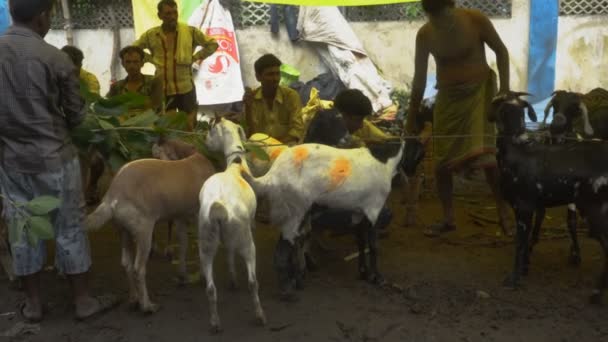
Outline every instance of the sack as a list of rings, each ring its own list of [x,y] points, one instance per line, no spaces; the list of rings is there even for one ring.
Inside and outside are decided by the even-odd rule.
[[[207,35],[216,39],[219,46],[216,52],[204,60],[193,77],[199,105],[213,105],[241,101],[244,94],[244,88],[242,80],[239,52],[233,22],[229,10],[223,7],[218,0],[209,0],[195,10],[187,23],[198,28]]]

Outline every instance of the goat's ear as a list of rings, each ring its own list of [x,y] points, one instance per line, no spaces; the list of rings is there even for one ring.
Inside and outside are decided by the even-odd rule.
[[[535,111],[533,107],[529,102],[525,101],[523,101],[528,111],[528,116],[532,122],[537,122],[537,116]]]
[[[158,145],[161,145],[167,142],[167,139],[165,135],[164,134],[160,134],[158,137],[157,142]]]

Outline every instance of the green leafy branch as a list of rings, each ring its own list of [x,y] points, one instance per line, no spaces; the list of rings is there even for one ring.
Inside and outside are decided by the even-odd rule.
[[[50,214],[54,210],[60,206],[61,202],[58,198],[51,196],[40,196],[35,198],[28,202],[15,202],[4,196],[0,195],[3,198],[13,207],[16,217],[11,220],[8,225],[9,233],[9,239],[11,244],[21,244],[24,237],[26,238],[27,242],[30,246],[36,246],[40,240],[50,240],[54,238],[54,232]]]

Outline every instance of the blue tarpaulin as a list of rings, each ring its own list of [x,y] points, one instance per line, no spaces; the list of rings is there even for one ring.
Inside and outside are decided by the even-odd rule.
[[[528,92],[534,96],[530,100],[535,103],[535,107],[542,107],[541,103],[546,103],[554,89],[555,77],[555,70],[557,43],[559,11],[559,0],[532,0],[530,4],[530,19],[528,77]]]
[[[2,34],[10,24],[11,23],[10,18],[8,6],[8,0],[0,0],[0,34]]]

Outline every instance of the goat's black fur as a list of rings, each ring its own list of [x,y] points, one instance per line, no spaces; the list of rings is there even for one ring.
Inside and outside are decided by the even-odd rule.
[[[517,286],[529,262],[529,243],[533,213],[540,207],[550,207],[575,203],[581,213],[588,221],[590,229],[595,237],[600,241],[605,253],[608,253],[608,189],[608,145],[600,142],[576,142],[560,145],[549,145],[522,140],[521,135],[525,132],[524,117],[525,107],[529,108],[529,115],[534,122],[536,118],[527,102],[520,100],[518,96],[512,95],[494,99],[496,111],[494,114],[499,132],[497,160],[500,171],[500,184],[503,195],[513,208],[517,222],[516,249],[514,272],[506,279],[505,284],[512,287]],[[608,284],[608,258],[605,258],[604,269],[592,298],[592,302],[599,302],[603,291]]]

